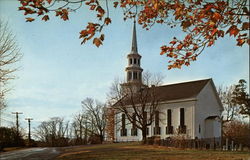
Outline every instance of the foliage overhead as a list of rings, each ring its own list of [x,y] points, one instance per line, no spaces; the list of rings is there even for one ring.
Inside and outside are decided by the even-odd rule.
[[[80,32],[80,39],[82,39],[82,44],[90,40],[98,47],[103,44],[104,39],[104,35],[101,30],[112,22],[109,13],[110,2],[114,8],[122,8],[124,13],[124,20],[136,18],[137,22],[144,28],[148,30],[156,24],[168,25],[172,28],[178,26],[182,28],[186,35],[184,39],[179,39],[174,36],[172,42],[162,45],[160,54],[165,55],[170,58],[168,68],[168,69],[179,68],[183,65],[189,66],[191,61],[195,61],[205,48],[214,45],[218,38],[222,38],[227,34],[235,38],[237,47],[246,44],[250,44],[249,35],[249,18],[250,14],[249,9],[249,4],[248,0],[230,0],[226,1],[220,0],[213,0],[209,1],[201,0],[147,0],[117,0],[111,1],[105,0],[103,4],[100,0],[19,0],[21,4],[19,10],[24,11],[24,15],[36,15],[45,21],[49,21],[49,13],[54,12],[55,16],[59,17],[65,21],[69,19],[69,13],[77,10],[85,5],[92,11],[96,12],[97,23],[89,22],[85,29]],[[34,17],[26,17],[26,22],[31,22],[35,20]]]

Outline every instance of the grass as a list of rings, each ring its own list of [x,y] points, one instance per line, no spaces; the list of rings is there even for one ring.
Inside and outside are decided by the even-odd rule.
[[[189,149],[185,150],[174,148],[169,148],[161,146],[146,145],[142,145],[138,143],[118,143],[116,144],[104,144],[100,145],[82,146],[66,148],[64,149],[62,154],[56,158],[59,160],[116,160],[250,160],[250,152],[225,152],[221,151],[199,150],[193,150]]]

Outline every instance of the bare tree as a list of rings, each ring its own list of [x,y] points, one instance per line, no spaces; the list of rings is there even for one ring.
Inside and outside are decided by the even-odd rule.
[[[151,73],[147,72],[143,76],[143,80],[144,84],[138,84],[136,87],[138,88],[135,92],[133,84],[127,85],[125,90],[121,85],[118,80],[115,80],[111,87],[108,95],[109,101],[112,105],[112,106],[116,111],[116,115],[120,114],[120,113],[124,114],[132,125],[132,130],[130,131],[137,134],[137,128],[142,131],[143,142],[147,141],[146,140],[148,126],[149,126],[154,122],[155,118],[159,119],[159,107],[158,109],[159,100],[157,96],[157,86],[162,83],[163,76],[159,74],[152,75]],[[123,134],[126,130],[123,122],[122,121],[121,133]],[[159,126],[156,125],[155,131],[158,132]],[[151,87],[148,86],[151,85]]]
[[[89,115],[85,112],[81,112],[77,114],[74,117],[73,124],[72,122],[72,127],[74,134],[74,135],[76,139],[75,143],[78,144],[86,144],[88,139],[91,132],[90,126]]]
[[[21,59],[22,55],[15,39],[17,39],[15,37],[9,29],[9,27],[7,23],[0,19],[0,115],[2,109],[6,108],[5,96],[8,91],[10,91],[10,88],[8,84],[9,84],[10,80],[14,79],[15,77],[14,73],[17,69],[17,68],[14,64]]]
[[[57,117],[52,117],[54,118],[49,118],[51,119],[47,121],[43,121],[35,130],[35,137],[45,144],[47,146],[64,146],[68,144],[68,139],[67,134],[69,127],[69,122],[65,122],[63,118]]]
[[[104,133],[106,125],[105,110],[105,105],[101,103],[96,100],[94,102],[94,100],[90,98],[87,98],[82,101],[82,105],[83,109],[85,109],[86,114],[89,116],[89,120],[91,125],[91,134],[94,135],[94,134],[99,136],[101,144],[104,140]]]
[[[154,74],[148,71],[144,71],[146,72],[143,72],[142,78],[143,84],[147,86],[151,86],[153,85],[158,86],[162,85],[164,77],[161,73],[154,73]]]

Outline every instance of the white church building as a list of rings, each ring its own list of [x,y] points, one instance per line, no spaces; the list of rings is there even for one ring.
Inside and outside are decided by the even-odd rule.
[[[154,115],[155,118],[153,123],[147,128],[147,137],[158,136],[162,139],[177,135],[177,134],[189,139],[202,138],[217,138],[221,137],[221,123],[219,119],[223,108],[212,79],[204,79],[200,80],[159,86],[153,86],[159,101],[158,108],[159,112]],[[143,70],[140,65],[141,55],[138,53],[136,35],[136,27],[134,23],[133,29],[132,42],[132,47],[131,52],[127,55],[128,65],[125,70],[127,74],[127,82],[121,85],[124,87],[131,84],[135,86],[142,83],[142,74]],[[140,129],[133,130],[133,124],[130,123],[124,113],[115,110],[114,122],[115,121],[113,136],[115,142],[130,141],[138,141],[142,140],[142,134]]]

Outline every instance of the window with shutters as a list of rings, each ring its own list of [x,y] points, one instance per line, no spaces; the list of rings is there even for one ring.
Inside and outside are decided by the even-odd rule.
[[[185,117],[184,108],[180,108],[180,126],[184,126],[185,124]]]
[[[180,108],[180,124],[179,129],[178,129],[180,134],[185,134],[186,133],[185,118],[185,112],[184,108]]]
[[[155,126],[159,127],[159,111],[156,111],[155,114]]]
[[[125,114],[122,114],[122,123],[121,132],[121,136],[127,136],[127,129],[125,127],[126,123],[125,125]]]
[[[160,135],[161,133],[161,128],[159,126],[159,111],[156,111],[155,114],[155,124],[154,131],[154,135]]]
[[[172,118],[172,113],[171,109],[168,109],[167,112],[167,121],[166,134],[173,134]]]

